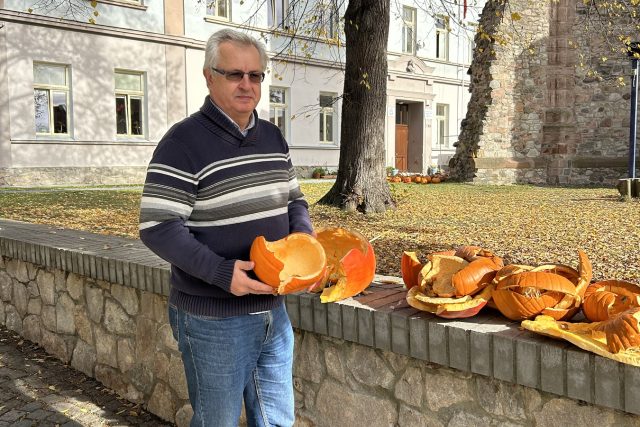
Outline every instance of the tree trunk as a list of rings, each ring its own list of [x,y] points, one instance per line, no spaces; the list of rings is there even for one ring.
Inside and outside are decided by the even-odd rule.
[[[358,210],[365,213],[382,212],[395,206],[385,176],[385,141],[384,137],[386,105],[387,67],[387,46],[390,18],[390,0],[350,0],[344,17],[346,42],[345,78],[344,83],[341,130],[339,168],[335,184],[319,203],[335,206],[348,211]]]

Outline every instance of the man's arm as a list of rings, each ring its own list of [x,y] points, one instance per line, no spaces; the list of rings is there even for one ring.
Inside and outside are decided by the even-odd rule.
[[[229,291],[234,270],[235,260],[227,260],[215,253],[205,245],[195,239],[184,224],[191,214],[196,199],[198,178],[195,173],[193,165],[188,156],[179,146],[177,142],[168,139],[160,142],[155,152],[148,168],[141,201],[139,226],[141,239],[145,245],[162,258],[183,271],[208,283]]]
[[[303,232],[309,234],[313,234],[313,228],[308,211],[308,205],[299,186],[293,166],[289,158],[289,193],[288,206],[289,224],[290,232]]]

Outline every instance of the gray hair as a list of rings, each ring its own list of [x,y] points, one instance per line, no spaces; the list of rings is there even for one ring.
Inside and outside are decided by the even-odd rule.
[[[242,45],[255,47],[258,50],[262,67],[262,71],[266,70],[269,59],[264,45],[254,38],[246,34],[230,29],[222,29],[212,34],[208,39],[205,50],[205,59],[203,69],[209,69],[212,67],[216,67],[218,58],[220,44],[224,42],[230,42]]]

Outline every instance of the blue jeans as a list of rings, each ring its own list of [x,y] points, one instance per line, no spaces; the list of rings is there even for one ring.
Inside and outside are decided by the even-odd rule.
[[[264,313],[222,318],[191,315],[169,304],[169,321],[181,352],[186,375],[189,397],[194,413],[190,426],[237,426],[244,400],[248,426],[292,426],[294,422],[294,401],[292,381],[293,346],[293,331],[283,303],[279,308]]]

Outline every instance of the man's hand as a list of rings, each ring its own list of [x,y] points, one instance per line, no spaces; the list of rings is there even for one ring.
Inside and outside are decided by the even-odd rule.
[[[274,294],[275,289],[274,288],[259,281],[252,279],[247,275],[246,271],[252,270],[254,267],[254,262],[237,260],[234,265],[234,269],[230,287],[230,291],[233,295],[240,296],[248,294]]]

